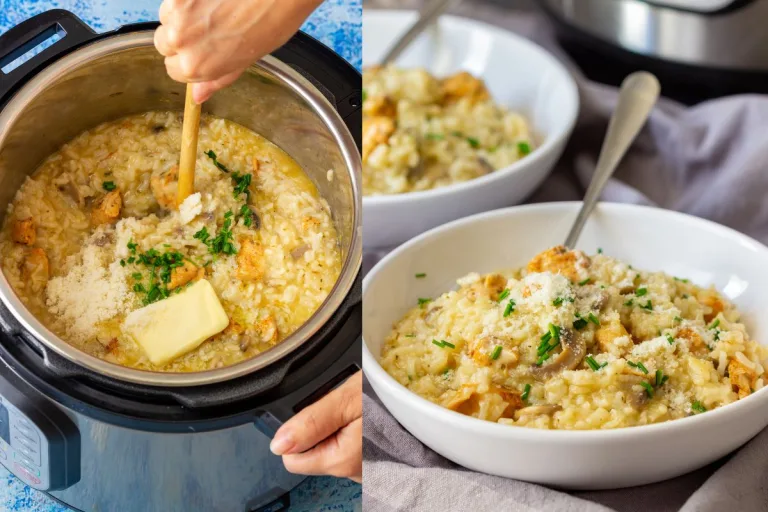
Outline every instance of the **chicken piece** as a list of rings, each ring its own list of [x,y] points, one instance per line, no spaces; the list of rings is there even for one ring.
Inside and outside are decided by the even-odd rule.
[[[388,142],[389,138],[394,132],[396,128],[395,121],[391,118],[382,116],[364,118],[363,123],[362,135],[363,141],[363,151],[362,153],[363,161],[366,161],[375,148],[380,144]]]
[[[238,269],[237,274],[238,278],[245,281],[256,281],[262,279],[266,272],[266,267],[263,248],[258,241],[245,237],[240,239],[240,250],[237,255],[236,260]]]
[[[719,295],[715,291],[708,290],[699,298],[699,302],[707,306],[711,309],[710,313],[704,314],[704,320],[708,323],[712,321],[718,314],[724,310],[724,304]]]
[[[556,246],[537,255],[527,264],[527,271],[530,273],[536,273],[545,272],[558,273],[568,278],[573,282],[577,282],[581,281],[581,273],[578,271],[588,268],[590,261],[584,254],[579,251],[569,251],[565,246]]]
[[[187,284],[194,279],[201,277],[200,272],[201,270],[204,276],[205,268],[199,268],[191,262],[185,260],[182,266],[171,269],[170,280],[168,286],[171,290]]]
[[[14,223],[12,231],[12,238],[14,242],[30,246],[34,245],[36,238],[36,229],[34,221],[31,217],[26,219],[19,220]]]
[[[376,96],[367,98],[363,105],[363,116],[381,116],[394,118],[396,115],[396,105],[386,96]]]
[[[178,175],[178,166],[174,166],[164,173],[152,176],[150,182],[153,195],[160,206],[168,210],[177,209]]]
[[[458,102],[461,98],[468,98],[472,104],[489,99],[489,94],[482,80],[478,79],[467,72],[460,72],[442,80],[440,84],[440,89],[443,97],[442,104],[450,104]]]
[[[44,250],[40,248],[32,248],[26,253],[22,264],[21,273],[26,286],[35,293],[42,291],[47,284],[49,277],[49,262]]]
[[[497,395],[502,403],[507,405],[501,410],[497,409],[497,413],[493,415],[492,421],[496,421],[500,417],[511,418],[516,410],[520,409],[524,404],[519,393],[495,385],[491,385],[489,391],[483,395],[477,393],[477,384],[464,384],[448,399],[444,402],[444,406],[449,409],[470,416],[478,416],[482,408],[484,402],[487,404],[493,400],[492,395]]]
[[[676,337],[687,340],[692,350],[697,350],[707,348],[706,344],[702,337],[695,331],[687,327],[683,327],[677,331]]]
[[[740,399],[745,397],[751,394],[757,377],[757,373],[736,359],[731,359],[728,365],[729,380],[735,393],[736,391]]]
[[[272,344],[277,344],[279,332],[275,319],[270,315],[258,323],[255,327],[259,334],[262,342]]]
[[[496,301],[505,288],[508,280],[503,276],[499,274],[488,274],[480,281],[476,282],[469,286],[469,290],[467,292],[467,296],[470,300],[475,301],[480,296],[488,297],[492,300]]]
[[[468,345],[468,353],[475,363],[481,366],[488,366],[495,362],[507,365],[515,365],[519,359],[518,351],[516,347],[509,348],[505,344],[505,340],[496,336],[484,336],[470,341]],[[494,360],[493,355],[498,352]]]
[[[618,317],[617,317],[607,322],[602,322],[600,326],[595,333],[595,338],[602,352],[610,352],[610,347],[612,347],[616,339],[624,336],[628,336],[629,333],[623,325]]]
[[[122,205],[122,198],[119,190],[115,189],[105,195],[92,211],[91,217],[93,225],[111,224],[115,223],[120,216]]]

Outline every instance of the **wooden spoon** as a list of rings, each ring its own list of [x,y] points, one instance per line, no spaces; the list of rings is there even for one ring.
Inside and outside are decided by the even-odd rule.
[[[178,183],[177,205],[179,205],[190,195],[194,192],[194,176],[197,154],[198,138],[201,113],[201,105],[194,102],[192,94],[193,84],[189,83],[186,89],[185,107],[183,121],[181,151],[180,157]]]

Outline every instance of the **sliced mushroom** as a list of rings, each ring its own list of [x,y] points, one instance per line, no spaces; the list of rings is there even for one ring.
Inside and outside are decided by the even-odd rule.
[[[488,160],[481,156],[480,155],[477,159],[480,166],[483,171],[482,175],[483,174],[487,174],[491,173],[495,171],[495,168]]]
[[[576,287],[575,292],[576,298],[587,303],[587,307],[591,310],[601,311],[605,306],[607,304],[610,297],[608,293],[604,290],[596,287]]]
[[[428,327],[434,327],[433,323],[432,323],[436,315],[438,315],[443,308],[442,306],[432,306],[425,312],[424,316],[424,320]]]
[[[571,370],[580,364],[586,354],[586,344],[580,336],[575,335],[571,329],[561,328],[560,333],[560,342],[562,349],[561,353],[549,364],[542,366],[531,366],[531,373],[536,379],[545,380],[565,370]]]
[[[293,260],[298,260],[303,257],[306,252],[310,249],[309,245],[305,243],[298,246],[291,251],[290,254]]]
[[[515,412],[515,419],[518,419],[523,416],[538,415],[551,415],[557,412],[562,410],[562,406],[558,405],[544,404],[546,405],[540,405],[530,406],[520,409]]]
[[[642,382],[648,382],[645,378],[637,375],[623,374],[618,376],[620,383],[619,387],[625,394],[628,403],[634,410],[640,410],[648,401],[649,397],[645,389],[640,386]]]

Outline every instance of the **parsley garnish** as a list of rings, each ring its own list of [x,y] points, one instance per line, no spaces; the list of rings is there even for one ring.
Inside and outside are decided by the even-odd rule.
[[[669,377],[663,374],[663,372],[661,369],[657,369],[655,373],[655,385],[656,387],[660,387],[667,381]]]
[[[480,148],[480,143],[476,138],[470,137],[466,137],[467,142],[469,143],[471,147],[475,149]]]
[[[250,199],[250,191],[248,187],[251,185],[252,176],[250,173],[240,174],[236,172],[232,172],[232,178],[235,184],[234,191],[234,196],[236,199],[239,195],[244,193],[246,196],[246,201]]]
[[[440,134],[436,134],[430,133],[425,135],[425,138],[429,140],[444,140],[444,135]]]
[[[204,154],[210,158],[213,162],[214,165],[222,171],[226,173],[229,173],[229,169],[218,161],[216,153],[212,150],[210,150],[204,153]]]
[[[514,310],[516,304],[514,300],[510,299],[505,308],[503,313],[503,317],[508,317],[511,313],[515,311],[515,308]]]
[[[551,353],[560,343],[560,327],[550,323],[548,326],[548,332],[546,333],[540,338],[541,342],[537,349],[538,358],[536,364],[539,366],[550,357]]]
[[[649,373],[647,369],[642,362],[635,363],[631,361],[627,361],[627,364],[632,367],[638,369],[645,374]]]
[[[427,274],[425,273],[416,273],[415,276],[417,278],[425,278]]]
[[[574,320],[573,324],[573,328],[580,330],[587,326],[587,320],[586,320],[582,318],[577,314],[577,316],[576,320]]]
[[[455,345],[444,340],[439,340],[433,339],[432,342],[434,344],[441,348],[445,348],[447,347],[453,349],[455,349]]]
[[[591,279],[589,277],[578,283],[581,286],[585,285],[589,283],[590,283]]]
[[[497,300],[499,303],[509,296],[510,292],[510,290],[508,289],[504,289],[500,294]]]
[[[224,222],[221,228],[215,237],[211,237],[205,226],[193,235],[193,238],[200,240],[203,244],[207,245],[211,254],[218,254],[222,253],[228,255],[234,255],[237,251],[234,246],[233,239],[233,235],[231,229],[233,213],[229,210],[224,217]]]
[[[716,319],[709,327],[709,329],[713,329],[717,328],[720,324],[720,319]]]
[[[590,312],[588,316],[588,320],[597,326],[601,325],[600,324],[600,322],[598,318],[591,312]]]
[[[624,306],[632,306],[634,302],[631,298],[624,302]]]
[[[642,308],[648,310],[648,311],[652,311],[652,304],[650,298],[645,305],[641,305]]]
[[[635,293],[635,295],[639,297],[643,296],[647,294],[647,288],[643,288],[645,287],[641,288],[638,288]]]
[[[105,191],[112,191],[116,189],[117,188],[116,184],[112,181],[104,181],[102,185]]]
[[[596,372],[607,365],[608,363],[606,362],[602,364],[600,364],[590,355],[588,355],[585,359],[585,360],[591,369]]]
[[[418,302],[419,306],[423,306],[432,301],[432,299],[428,298],[418,298]]]
[[[643,381],[639,383],[641,384],[640,385],[645,388],[645,390],[649,398],[653,398],[653,387],[647,382]]]
[[[705,406],[699,401],[695,401],[691,404],[691,408],[694,413],[702,413],[707,412],[707,410]]]
[[[670,345],[674,344],[674,338],[669,334],[667,334],[665,335],[667,340]]]
[[[497,345],[493,350],[493,351],[490,356],[492,360],[497,360],[499,357],[502,351],[502,347],[501,345]]]
[[[529,154],[531,152],[531,148],[529,143],[525,141],[521,141],[517,143],[517,148],[520,153],[520,154],[524,156]]]
[[[522,395],[521,396],[521,400],[523,401],[527,401],[528,398],[531,390],[531,386],[530,384],[526,384],[524,388],[524,391]]]

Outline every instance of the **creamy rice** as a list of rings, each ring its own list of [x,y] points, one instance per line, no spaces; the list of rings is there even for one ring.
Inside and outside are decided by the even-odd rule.
[[[152,112],[101,125],[84,133],[50,156],[19,190],[8,211],[0,238],[3,271],[21,300],[48,328],[81,350],[108,361],[135,368],[177,372],[197,371],[230,365],[249,358],[279,343],[307,320],[327,297],[341,270],[341,255],[329,208],[298,164],[273,144],[234,122],[205,116],[201,122],[194,194],[179,209],[162,203],[175,200],[176,188],[175,171],[180,147],[181,115],[169,112]],[[139,346],[120,329],[126,315],[146,304],[151,271],[136,258],[154,249],[159,254],[180,252],[187,264],[212,284],[231,322],[228,328],[196,349],[161,367],[151,364]],[[94,214],[114,187],[123,201],[118,220],[97,225]],[[231,225],[230,248],[224,252],[212,253],[209,241],[224,230],[228,218]],[[34,237],[19,244],[19,222],[32,220]],[[237,192],[233,173],[240,177],[250,173],[250,185]],[[250,251],[251,275],[243,277],[243,251]],[[210,150],[229,172],[222,171],[206,153]],[[210,236],[208,245],[200,234],[204,227]],[[47,259],[47,273],[40,259]]]
[[[768,348],[751,340],[736,308],[715,290],[701,288],[683,279],[656,272],[645,272],[600,253],[591,257],[559,247],[540,254],[523,269],[485,275],[471,274],[459,280],[459,288],[432,299],[423,299],[395,325],[383,349],[381,362],[386,371],[410,390],[438,404],[467,415],[504,424],[549,429],[605,429],[657,423],[705,412],[740,399],[765,386]]]
[[[395,194],[430,189],[470,180],[508,166],[522,158],[534,149],[533,135],[524,117],[494,103],[482,81],[464,72],[439,80],[422,69],[400,69],[389,67],[364,70],[363,139],[363,190],[365,195]]]

